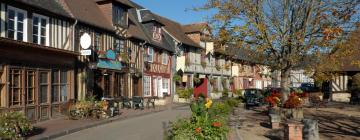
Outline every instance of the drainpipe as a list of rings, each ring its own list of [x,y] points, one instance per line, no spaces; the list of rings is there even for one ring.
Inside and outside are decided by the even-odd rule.
[[[142,83],[141,81],[142,85],[142,95],[144,95],[144,67],[145,63],[144,59],[144,49],[145,51],[144,46],[149,42],[145,41],[144,42],[139,44],[141,46],[141,50],[143,53],[141,54],[142,60],[141,70],[142,72]]]
[[[174,96],[176,93],[175,94],[176,90],[176,82],[173,82],[173,80],[174,72],[171,72],[170,82],[173,83],[172,86],[173,84],[172,88],[171,99],[170,103],[173,104]],[[176,67],[177,63],[176,59],[177,61],[177,49],[175,49],[175,54],[173,60],[173,65],[172,63],[173,67],[172,65],[173,68],[172,68],[176,73]],[[178,48],[184,44],[181,42],[179,42],[176,46],[176,48]]]
[[[76,51],[75,48],[75,28],[78,22],[77,18],[75,21],[75,22],[72,27],[72,44],[74,51]],[[78,90],[79,88],[80,87],[76,88],[75,89],[77,94],[74,93],[74,98],[80,98],[75,96],[78,96],[78,92],[82,92]],[[77,84],[79,84],[77,85],[83,87],[85,86],[81,85],[81,83],[74,82]],[[81,80],[81,76],[79,80],[80,82]],[[80,77],[76,76],[78,80],[78,78]],[[86,87],[85,89],[85,94],[86,92]],[[76,72],[78,72],[77,69]],[[87,83],[86,81],[85,83]]]

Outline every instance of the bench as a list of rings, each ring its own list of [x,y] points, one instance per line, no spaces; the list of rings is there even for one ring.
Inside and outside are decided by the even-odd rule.
[[[128,107],[128,109],[132,107],[131,104],[130,99],[128,97],[124,96],[122,98],[121,96],[122,108],[121,106],[122,109],[126,107],[127,109]]]
[[[132,99],[132,104],[134,109],[144,109],[143,98],[139,96],[134,96]]]

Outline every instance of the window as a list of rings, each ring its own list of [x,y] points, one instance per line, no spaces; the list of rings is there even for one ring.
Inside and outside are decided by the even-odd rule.
[[[33,19],[33,43],[34,43],[42,45],[47,45],[48,47],[49,43],[48,38],[49,34],[48,21],[49,21],[48,17],[43,16],[36,14],[34,14]]]
[[[97,32],[95,32],[94,37],[94,44],[95,50],[102,50],[101,45],[102,41],[101,43],[101,34]]]
[[[66,71],[62,71],[56,70],[52,72],[52,102],[63,102],[67,100],[67,91],[68,85],[67,78],[68,80]]]
[[[148,56],[147,61],[149,62],[153,62],[154,56],[154,52],[153,48],[149,47],[148,50]]]
[[[169,89],[169,79],[163,78],[163,83],[162,84],[164,95],[168,95]]]
[[[161,33],[161,26],[153,26],[153,40],[157,41],[161,41],[162,38]]]
[[[23,90],[22,81],[22,71],[19,69],[10,69],[9,78],[9,91],[10,95],[9,102],[10,106],[17,106],[22,105],[22,95]]]
[[[113,6],[113,24],[115,25],[119,25],[125,27],[126,27],[128,22],[127,21],[127,14],[126,10],[122,7],[118,6]]]
[[[144,76],[144,96],[151,96],[151,77],[149,76]]]
[[[124,52],[125,42],[124,40],[120,39],[115,39],[114,42],[114,48],[117,53],[119,53]]]
[[[41,71],[43,72],[39,72],[39,97],[40,103],[48,103],[48,96],[49,82],[48,84],[49,80],[49,76],[48,78],[49,72]]]
[[[11,38],[16,40],[27,41],[27,39],[26,34],[27,36],[26,30],[27,32],[26,19],[27,15],[25,11],[20,9],[9,6],[8,7],[8,12],[7,10],[8,15],[7,22],[7,28],[8,26],[7,32],[8,38]]]
[[[162,64],[166,65],[167,63],[168,65],[168,54],[167,53],[163,53],[162,56]]]

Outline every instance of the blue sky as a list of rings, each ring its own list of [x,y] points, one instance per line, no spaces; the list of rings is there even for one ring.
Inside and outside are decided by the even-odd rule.
[[[208,16],[212,13],[208,11],[203,11],[199,12],[195,11],[192,11],[191,8],[196,7],[198,7],[202,5],[207,1],[205,0],[132,0],[135,2],[150,10],[155,13],[168,18],[176,21],[182,24],[187,24],[197,22],[205,22]]]

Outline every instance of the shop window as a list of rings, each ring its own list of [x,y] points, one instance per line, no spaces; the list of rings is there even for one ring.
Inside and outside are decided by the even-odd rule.
[[[17,40],[23,41],[27,41],[26,33],[27,29],[27,25],[26,20],[27,15],[26,11],[19,9],[14,7],[8,6],[7,15],[7,32],[8,38],[11,38]]]
[[[49,80],[49,76],[48,78],[49,72],[45,72],[41,71],[43,72],[39,72],[39,97],[40,103],[48,103],[48,96],[49,82],[48,84]]]
[[[40,45],[44,45],[48,46],[49,45],[48,32],[49,30],[48,25],[48,21],[49,21],[48,17],[42,16],[43,15],[34,14],[33,19],[33,43],[35,43]]]
[[[114,97],[117,97],[124,96],[123,94],[122,96],[123,90],[124,81],[125,83],[124,79],[121,74],[115,74],[114,89]]]
[[[52,90],[51,94],[52,96],[51,101],[54,102],[63,102],[67,100],[68,83],[67,82],[67,71],[64,71],[56,70],[52,72]]]
[[[151,77],[149,76],[144,76],[144,96],[151,96]]]
[[[9,99],[9,105],[12,106],[17,106],[22,105],[22,94],[21,94],[23,90],[22,81],[22,71],[19,69],[10,69],[9,76],[9,94],[10,98]]]

